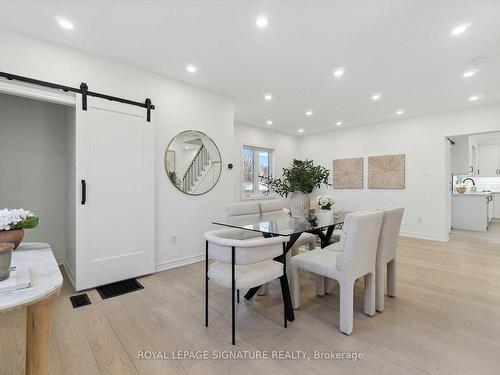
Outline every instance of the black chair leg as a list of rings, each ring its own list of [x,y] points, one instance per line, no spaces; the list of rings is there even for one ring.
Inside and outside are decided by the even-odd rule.
[[[260,287],[260,286],[256,287],[255,287],[248,290],[244,297],[247,300],[249,300],[253,298],[258,291]]]
[[[232,345],[235,345],[235,247],[232,247]]]
[[[209,268],[208,261],[208,241],[206,241],[206,246],[205,273],[205,326],[208,327],[208,266]]]
[[[285,295],[286,293],[283,288],[283,282],[280,277],[280,281],[282,289],[283,298],[284,318],[284,327],[287,328],[287,305]],[[283,278],[287,279],[286,278],[287,276],[286,263],[286,246],[284,242],[283,244]],[[285,281],[288,287],[288,283],[286,279]]]
[[[240,301],[240,291],[241,290],[237,289],[237,302],[239,305]]]

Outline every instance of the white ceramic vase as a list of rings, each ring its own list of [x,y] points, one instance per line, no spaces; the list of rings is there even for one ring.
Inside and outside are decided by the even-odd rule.
[[[305,218],[309,216],[310,206],[310,199],[308,195],[304,193],[300,192],[295,192],[291,194],[290,203],[290,212],[292,217],[299,218]]]

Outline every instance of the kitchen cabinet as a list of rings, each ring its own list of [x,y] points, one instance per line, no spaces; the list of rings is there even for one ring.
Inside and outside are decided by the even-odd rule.
[[[451,172],[455,175],[466,175],[477,174],[479,154],[478,146],[470,136],[460,136],[451,138],[454,143],[451,148]]]
[[[493,202],[491,202],[493,207],[493,218],[496,219],[500,219],[500,193],[496,193],[494,194],[493,195]]]
[[[453,229],[457,229],[486,232],[488,228],[488,220],[490,205],[491,204],[490,199],[491,195],[483,193],[472,193],[468,194],[454,194],[452,202],[452,213]]]
[[[500,145],[496,144],[492,145],[483,145],[479,146],[479,175],[482,177],[496,177],[500,176]]]
[[[494,206],[493,195],[491,195],[489,196],[488,209],[488,222],[489,224],[494,217]]]

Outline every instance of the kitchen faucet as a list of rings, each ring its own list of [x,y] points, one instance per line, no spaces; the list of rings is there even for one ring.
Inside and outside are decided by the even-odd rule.
[[[468,180],[472,181],[473,186],[475,186],[475,181],[471,178],[465,178],[462,182],[462,183],[466,183],[464,182]]]

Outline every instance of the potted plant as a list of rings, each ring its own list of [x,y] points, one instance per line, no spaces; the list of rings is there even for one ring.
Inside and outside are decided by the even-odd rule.
[[[14,249],[18,247],[24,236],[24,229],[29,229],[34,228],[38,225],[39,221],[38,217],[33,212],[22,209],[6,209],[8,208],[0,210],[0,243],[14,243]]]
[[[329,186],[328,180],[329,178],[329,171],[325,168],[321,166],[315,166],[312,160],[300,160],[294,159],[291,168],[283,168],[283,176],[280,178],[273,178],[271,177],[267,179],[268,191],[276,193],[283,197],[288,197],[289,193],[291,195],[290,204],[290,210],[292,217],[304,218],[308,216],[310,208],[310,199],[308,195],[316,188],[323,186]]]
[[[333,199],[329,196],[327,195],[323,195],[325,196],[318,196],[317,198],[317,202],[321,209],[326,210],[330,210],[332,205],[335,203]]]

